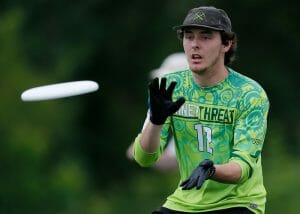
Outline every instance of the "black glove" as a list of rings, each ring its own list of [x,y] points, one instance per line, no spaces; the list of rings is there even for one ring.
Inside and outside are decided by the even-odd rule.
[[[180,185],[181,186],[183,190],[187,190],[191,189],[196,186],[196,189],[200,189],[205,180],[208,179],[213,176],[215,172],[215,168],[213,163],[214,162],[208,159],[203,160],[198,166],[192,173],[189,178],[182,182]]]
[[[161,82],[159,87],[159,80],[160,79],[156,78],[151,81],[149,85],[150,103],[150,121],[154,124],[158,125],[162,125],[166,121],[167,117],[175,113],[181,106],[185,101],[186,100],[182,97],[180,98],[175,102],[172,101],[172,94],[175,87],[177,83],[173,81],[173,83],[172,81],[167,89],[166,88],[166,78],[161,78]]]

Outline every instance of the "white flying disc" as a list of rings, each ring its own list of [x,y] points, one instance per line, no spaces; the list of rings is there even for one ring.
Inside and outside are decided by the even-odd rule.
[[[86,80],[84,81],[76,81],[61,83],[46,85],[32,88],[25,91],[21,94],[21,99],[24,101],[38,101],[55,99],[73,96],[84,94],[96,91],[99,87],[97,82]]]

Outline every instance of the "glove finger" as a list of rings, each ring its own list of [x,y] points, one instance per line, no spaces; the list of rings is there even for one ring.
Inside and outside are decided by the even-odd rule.
[[[160,89],[159,87],[160,92],[163,92],[163,94],[166,90],[166,78],[164,77],[165,78],[161,78],[160,85]]]
[[[187,185],[186,185],[182,187],[182,190],[188,190]]]
[[[190,185],[191,185],[192,179],[190,178],[188,179],[183,182],[182,182],[180,186],[181,186],[183,190],[187,190]]]
[[[182,190],[187,190],[189,188],[187,188],[189,184],[189,183],[188,181],[185,185],[181,186],[182,188]]]
[[[181,182],[180,187],[181,185],[181,187],[186,185],[189,181],[191,179],[186,179],[185,181]]]
[[[186,185],[185,186],[186,191],[187,190],[191,189],[196,186],[197,182],[197,179],[191,179],[191,181]]]
[[[199,177],[197,181],[197,187],[196,188],[197,190],[200,189],[203,184],[205,180],[205,175],[204,177],[203,175]]]
[[[172,94],[177,83],[178,82],[172,81],[167,89],[166,94],[166,95],[168,99],[171,99],[172,95]]]
[[[198,179],[197,185],[197,189],[200,189],[203,184],[208,177],[209,175],[209,170],[203,170]]]
[[[150,83],[148,87],[149,89],[150,95],[153,94],[157,93],[159,89],[159,80],[158,78],[154,78]]]
[[[185,98],[183,97],[181,97],[175,102],[174,103],[170,108],[170,111],[172,114],[178,111],[178,109],[182,106],[185,101]]]

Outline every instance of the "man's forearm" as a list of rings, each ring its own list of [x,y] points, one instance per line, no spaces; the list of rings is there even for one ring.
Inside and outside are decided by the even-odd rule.
[[[141,140],[140,142],[143,149],[146,152],[152,153],[157,151],[159,147],[160,141],[160,135],[162,128],[163,125],[154,125],[152,122],[148,121],[148,122],[144,128],[141,135]]]
[[[216,170],[214,174],[211,178],[213,180],[223,183],[229,183],[234,184],[238,183],[242,174],[242,170],[238,163],[231,162],[229,163],[228,163],[220,165],[214,165]]]

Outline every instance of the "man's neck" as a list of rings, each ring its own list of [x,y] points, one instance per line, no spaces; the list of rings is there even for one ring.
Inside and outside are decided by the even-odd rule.
[[[201,87],[209,87],[217,84],[223,81],[227,77],[229,72],[228,72],[227,68],[223,65],[218,68],[209,68],[203,71],[199,72],[192,72],[193,78],[196,84]]]

